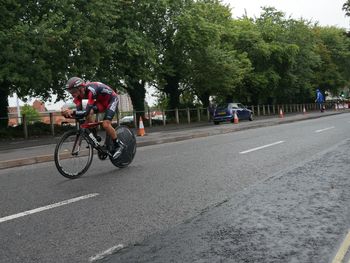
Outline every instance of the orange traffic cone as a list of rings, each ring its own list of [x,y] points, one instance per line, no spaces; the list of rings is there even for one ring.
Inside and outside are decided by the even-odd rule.
[[[142,118],[140,115],[139,125],[138,132],[138,136],[144,136],[145,134],[144,124],[143,123]]]
[[[234,124],[238,124],[239,123],[239,119],[237,115],[236,111],[234,111]]]
[[[280,110],[279,117],[281,118],[285,117],[284,116],[282,108],[280,108]]]

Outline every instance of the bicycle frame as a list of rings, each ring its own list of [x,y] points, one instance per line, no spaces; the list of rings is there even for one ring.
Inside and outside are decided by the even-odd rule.
[[[106,132],[106,136],[104,145],[108,146],[107,147],[106,149],[102,146],[99,143],[92,133],[91,129],[95,128],[98,126],[102,125],[103,121],[95,121],[97,122],[85,123],[79,124],[79,126],[77,128],[79,132],[83,133],[93,147],[95,149],[99,152],[103,154],[107,154],[109,156],[114,156],[108,151],[109,141],[109,136]],[[74,150],[75,146],[75,144],[73,148]]]

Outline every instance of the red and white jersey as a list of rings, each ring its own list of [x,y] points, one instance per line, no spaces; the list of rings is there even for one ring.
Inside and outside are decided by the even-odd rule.
[[[86,86],[84,97],[75,98],[73,101],[76,105],[78,110],[83,110],[82,107],[82,100],[84,99],[88,99],[86,109],[87,113],[88,112],[94,107],[92,106],[96,106],[98,110],[98,112],[104,112],[109,106],[112,101],[114,101],[117,96],[117,94],[113,89],[106,85],[100,82],[89,82],[85,84],[85,88]]]

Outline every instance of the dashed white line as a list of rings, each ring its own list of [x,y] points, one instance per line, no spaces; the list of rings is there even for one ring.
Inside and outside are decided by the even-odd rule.
[[[93,262],[99,260],[100,260],[111,254],[124,248],[125,247],[121,244],[119,244],[117,245],[112,247],[96,255],[89,258],[89,262]]]
[[[315,133],[318,133],[328,130],[336,128],[333,126],[332,127],[328,127],[323,129],[317,130],[316,129]]]
[[[94,197],[100,194],[96,193],[93,193],[91,194],[90,194],[63,201],[49,205],[26,211],[16,214],[0,218],[0,223],[2,223],[11,220],[21,217],[44,211],[50,209],[58,207],[69,204],[75,202],[90,198]]]
[[[280,141],[273,143],[258,147],[254,148],[244,151],[240,152],[240,154],[244,154],[252,152],[258,150],[269,147],[283,143],[285,142],[283,141]]]
[[[349,232],[344,239],[337,253],[332,262],[333,263],[341,263],[343,259],[347,252],[350,245],[350,232]]]

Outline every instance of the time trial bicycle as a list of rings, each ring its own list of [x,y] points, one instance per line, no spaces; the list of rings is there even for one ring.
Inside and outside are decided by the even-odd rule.
[[[135,135],[127,126],[119,125],[115,128],[118,138],[125,146],[120,156],[113,160],[113,154],[114,146],[111,137],[106,133],[105,141],[103,145],[100,143],[102,139],[97,134],[97,127],[102,125],[102,121],[98,121],[90,123],[85,123],[85,111],[74,111],[73,116],[76,120],[76,129],[65,132],[55,147],[54,158],[55,164],[60,174],[69,179],[75,179],[83,175],[89,168],[92,162],[94,154],[94,148],[97,152],[98,158],[102,160],[109,158],[113,165],[119,168],[125,168],[132,162],[136,152],[136,139]]]

